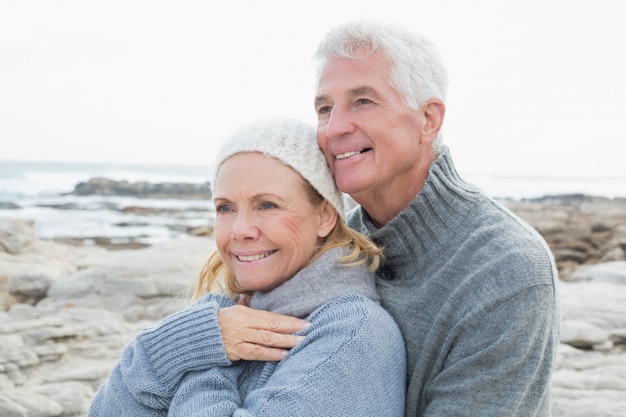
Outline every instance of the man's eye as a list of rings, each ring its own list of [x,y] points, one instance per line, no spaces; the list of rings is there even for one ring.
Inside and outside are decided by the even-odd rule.
[[[331,110],[331,106],[323,106],[318,109],[318,115],[322,115],[330,112]]]
[[[359,98],[361,99],[357,99],[356,102],[357,105],[369,104],[374,103],[370,100],[365,98]]]

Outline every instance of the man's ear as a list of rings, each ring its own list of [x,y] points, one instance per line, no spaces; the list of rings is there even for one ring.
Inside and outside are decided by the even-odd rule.
[[[444,120],[445,112],[445,104],[440,99],[432,98],[425,103],[422,107],[423,113],[424,111],[425,122],[422,129],[422,141],[427,141],[432,143],[440,132]]]
[[[322,204],[318,211],[319,215],[318,236],[321,238],[325,238],[332,231],[336,224],[339,218],[338,214],[336,210],[329,202],[325,200]]]

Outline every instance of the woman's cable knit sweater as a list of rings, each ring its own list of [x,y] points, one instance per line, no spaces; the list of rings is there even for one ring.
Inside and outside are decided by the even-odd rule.
[[[355,416],[403,416],[405,400],[405,349],[398,327],[378,302],[373,275],[364,266],[344,267],[336,265],[336,258],[345,252],[335,249],[326,253],[283,285],[269,292],[253,294],[251,307],[304,317],[313,324],[301,333],[306,338],[280,362],[230,362],[226,356],[217,319],[217,309],[234,304],[229,299],[216,295],[205,296],[189,308],[167,318],[156,327],[142,331],[125,349],[107,381],[98,391],[91,405],[89,416],[186,416]]]
[[[549,249],[538,233],[498,203],[486,197],[458,176],[448,151],[444,149],[431,167],[425,186],[405,210],[380,229],[375,228],[364,209],[358,208],[349,214],[348,224],[384,246],[385,263],[377,273],[377,289],[383,304],[399,325],[406,343],[408,366],[407,416],[550,416],[549,389],[559,335],[559,312],[556,269]]]

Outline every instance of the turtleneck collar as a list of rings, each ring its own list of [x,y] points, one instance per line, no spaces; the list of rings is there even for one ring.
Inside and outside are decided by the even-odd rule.
[[[346,248],[335,248],[326,252],[308,266],[299,272],[292,278],[273,290],[264,292],[258,291],[253,294],[250,301],[250,307],[303,318],[307,316],[316,309],[332,300],[347,294],[358,293],[375,301],[379,300],[375,287],[375,274],[367,270],[367,265],[363,264],[355,266],[342,266],[337,263],[338,258],[348,253]]]
[[[451,158],[448,148],[444,146],[442,150],[431,166],[424,186],[415,199],[401,212],[387,224],[379,229],[375,227],[364,209],[359,208],[359,220],[366,228],[370,237],[377,242],[385,246],[385,264],[392,265],[405,261],[409,257],[413,258],[415,253],[419,253],[422,262],[426,262],[432,256],[463,228],[465,221],[472,212],[471,208],[476,204],[480,192],[476,187],[464,181],[458,174]]]

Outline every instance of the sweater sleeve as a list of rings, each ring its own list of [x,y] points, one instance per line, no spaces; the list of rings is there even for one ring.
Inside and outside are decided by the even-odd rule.
[[[171,400],[182,378],[187,372],[219,366],[227,366],[231,364],[226,355],[217,318],[217,310],[222,307],[233,305],[231,301],[217,295],[207,295],[188,308],[165,318],[160,324],[152,328],[142,330],[123,350],[120,359],[112,370],[107,381],[100,387],[90,406],[89,416],[157,416],[166,415]]]
[[[325,305],[312,314],[308,320],[314,324],[301,333],[307,337],[279,363],[241,362],[229,368],[214,368],[207,372],[189,373],[181,383],[180,402],[172,403],[170,416],[203,417],[215,416],[262,417],[302,416],[317,417],[327,416],[358,417],[400,417],[404,415],[405,393],[405,349],[399,329],[391,318],[379,305],[358,295],[348,295]]]
[[[447,356],[441,370],[426,388],[426,397],[430,399],[423,415],[428,417],[456,415],[471,416],[501,416],[511,417],[532,415],[536,416],[543,415],[540,410],[549,410],[549,391],[544,387],[549,387],[550,369],[553,365],[556,346],[554,346],[555,316],[549,312],[554,310],[554,306],[548,309],[536,308],[554,299],[552,287],[544,285],[538,285],[492,306],[484,306],[482,310],[462,321],[449,335],[457,341]]]

